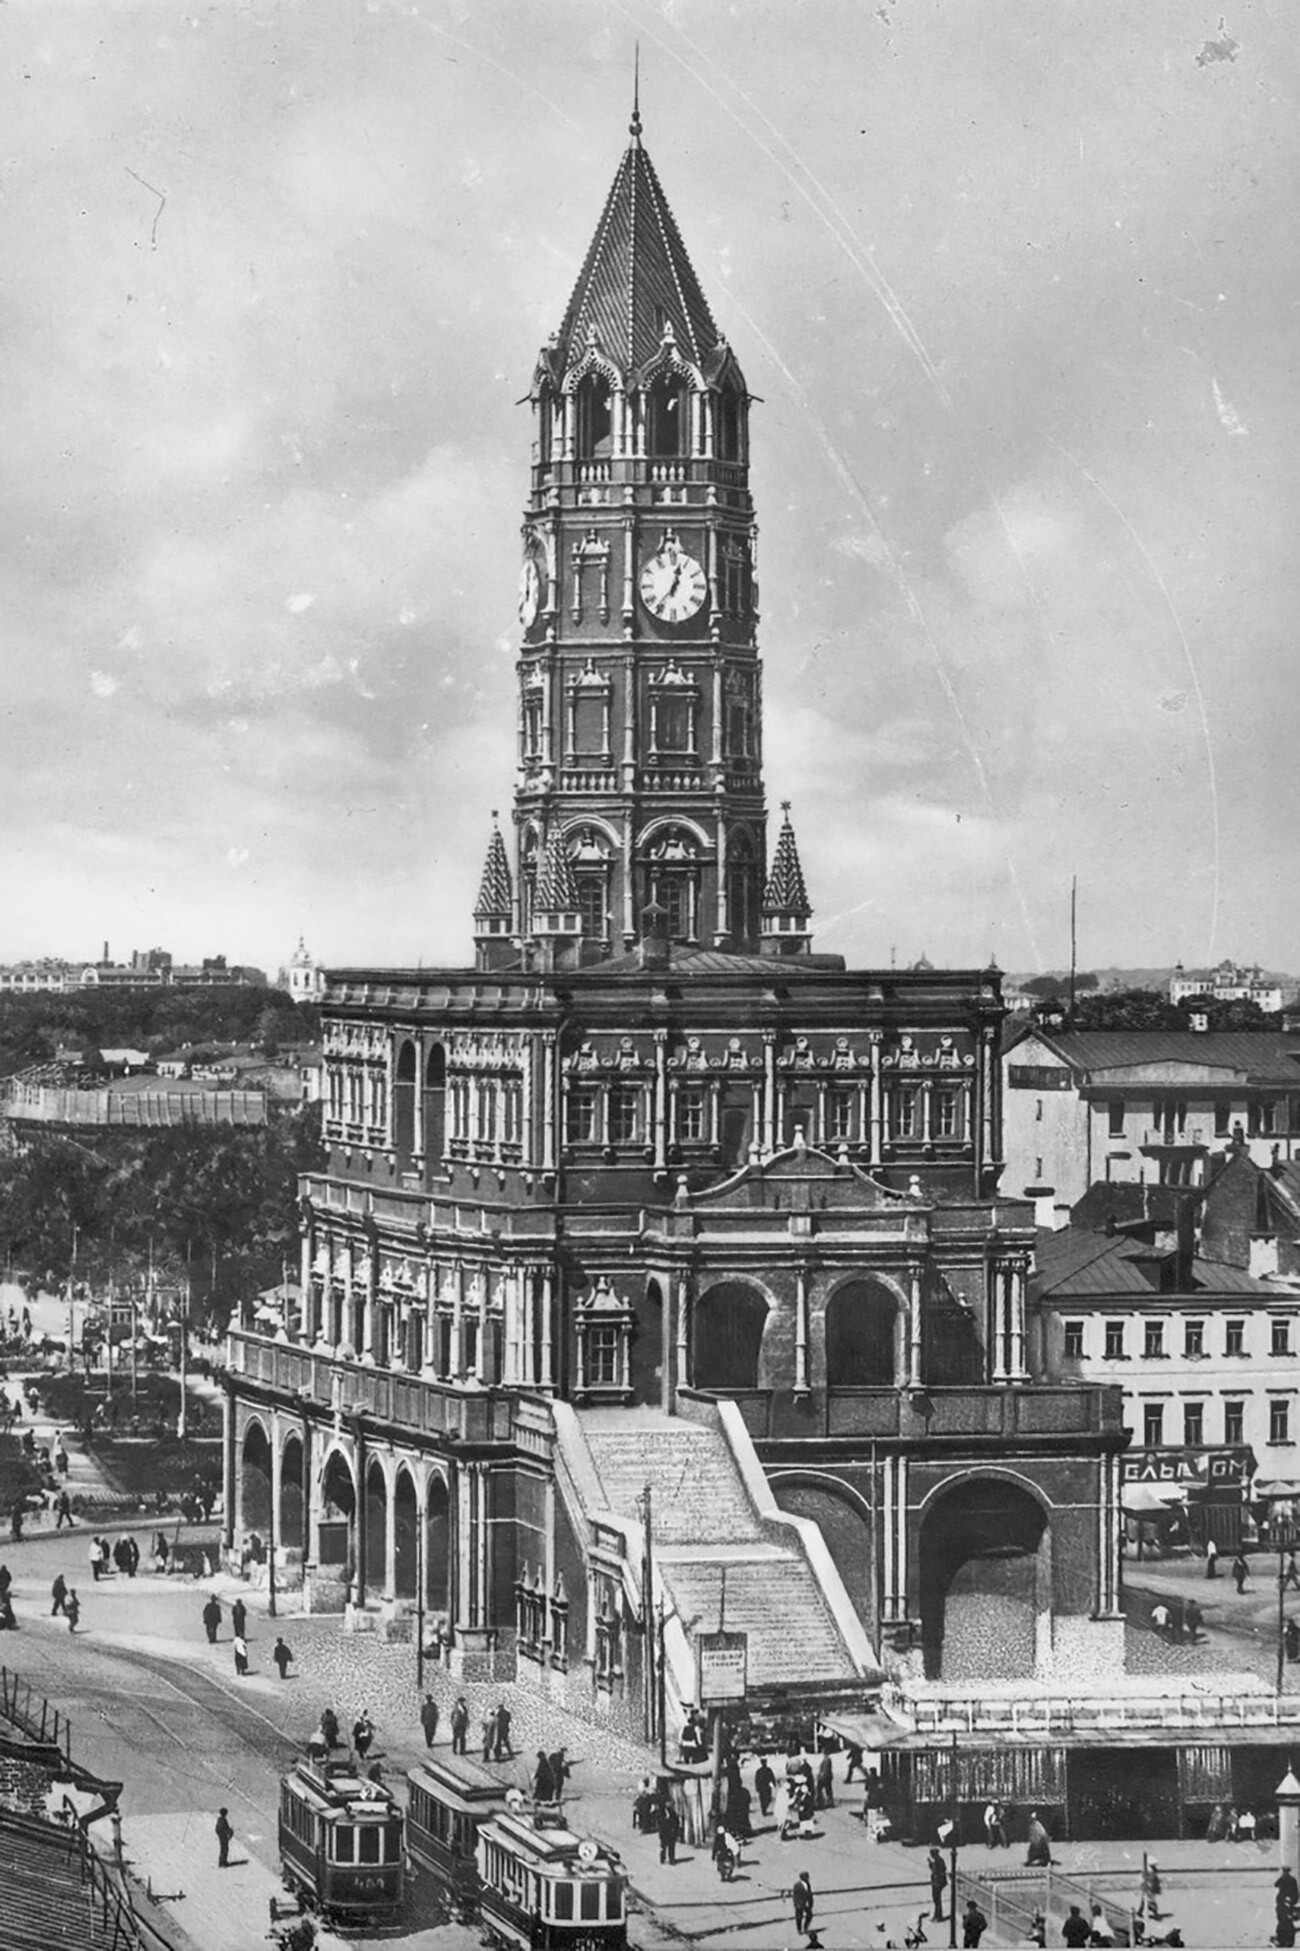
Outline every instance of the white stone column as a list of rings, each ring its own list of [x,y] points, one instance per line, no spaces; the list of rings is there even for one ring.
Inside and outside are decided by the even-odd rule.
[[[809,1392],[808,1371],[808,1319],[806,1277],[805,1271],[801,1266],[796,1275],[795,1358],[794,1393],[796,1397],[806,1396]]]
[[[909,1387],[916,1389],[922,1387],[922,1333],[921,1278],[920,1269],[914,1266],[909,1271],[908,1320],[908,1367]]]
[[[385,1537],[384,1600],[391,1605],[396,1601],[396,1512],[395,1472],[385,1471],[385,1508],[386,1514]]]
[[[870,1163],[873,1168],[878,1168],[882,1162],[883,1097],[881,1067],[881,1043],[879,1035],[873,1035],[870,1040],[869,1131]]]
[[[775,1039],[772,1032],[764,1032],[763,1129],[762,1145],[765,1156],[771,1157],[776,1148],[776,1120],[777,1112]]]
[[[1026,1347],[1026,1295],[1028,1272],[1026,1264],[1022,1259],[1014,1262],[1009,1272],[1009,1329],[1008,1372],[1011,1380],[1022,1381],[1027,1378]]]
[[[664,1171],[667,1165],[668,1125],[667,1039],[666,1032],[661,1030],[654,1033],[655,1061],[653,1127],[654,1167],[655,1171]]]
[[[553,1174],[556,1166],[557,1108],[557,1057],[555,1032],[549,1031],[544,1034],[543,1047],[542,1136],[542,1171]]]
[[[988,1311],[991,1363],[991,1378],[994,1383],[1003,1383],[1007,1378],[1006,1349],[1006,1268],[1002,1261],[996,1260],[992,1263],[990,1276],[991,1286],[990,1306]]]
[[[549,1389],[554,1386],[554,1373],[552,1335],[553,1315],[553,1276],[549,1268],[542,1272],[540,1301],[541,1313],[541,1386]]]
[[[690,1293],[688,1280],[683,1277],[677,1283],[676,1349],[677,1387],[688,1386]]]

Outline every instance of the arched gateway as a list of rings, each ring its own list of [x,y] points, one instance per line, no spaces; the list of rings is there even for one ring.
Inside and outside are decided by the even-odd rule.
[[[920,1542],[922,1635],[926,1677],[949,1681],[1031,1678],[1035,1671],[1039,1619],[1051,1614],[1050,1531],[1045,1510],[1034,1495],[1008,1477],[971,1477],[937,1495],[924,1516]]]

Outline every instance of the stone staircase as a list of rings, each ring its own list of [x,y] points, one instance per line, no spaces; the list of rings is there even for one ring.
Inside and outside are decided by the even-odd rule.
[[[750,1688],[770,1689],[818,1683],[842,1687],[860,1680],[860,1673],[796,1529],[757,1509],[738,1461],[722,1429],[646,1412],[580,1411],[580,1426],[608,1508],[623,1519],[638,1521],[637,1499],[650,1484],[653,1547],[658,1574],[687,1636],[724,1629],[748,1633]]]

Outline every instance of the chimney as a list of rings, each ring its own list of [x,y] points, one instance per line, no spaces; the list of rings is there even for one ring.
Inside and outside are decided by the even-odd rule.
[[[103,965],[107,966],[110,961],[110,955],[109,944],[106,939],[103,944],[102,961]]]
[[[1182,1192],[1175,1195],[1175,1271],[1176,1291],[1187,1293],[1192,1290],[1192,1263],[1197,1244],[1196,1225],[1196,1203],[1194,1195]]]

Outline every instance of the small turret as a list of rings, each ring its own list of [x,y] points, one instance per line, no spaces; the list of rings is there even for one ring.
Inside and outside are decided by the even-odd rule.
[[[762,949],[764,954],[785,955],[806,952],[811,944],[810,920],[811,911],[790,816],[790,802],[782,802],[783,822],[779,832],[762,904]]]
[[[556,829],[550,836],[541,855],[533,903],[532,933],[538,945],[542,967],[556,968],[574,964],[582,932],[578,890],[567,845],[562,833]]]
[[[478,967],[485,969],[500,967],[511,958],[513,950],[513,883],[503,838],[493,809],[493,822],[474,917]]]

